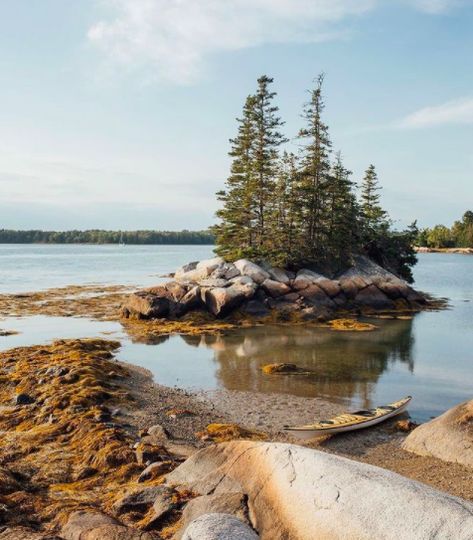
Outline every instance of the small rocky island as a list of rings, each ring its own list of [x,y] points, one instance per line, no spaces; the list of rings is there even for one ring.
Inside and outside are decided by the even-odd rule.
[[[264,264],[259,265],[247,259],[241,259],[232,263],[226,262],[220,257],[187,264],[176,270],[171,281],[133,293],[122,308],[122,314],[125,318],[144,319],[162,319],[179,320],[191,313],[205,314],[219,319],[226,318],[235,319],[270,318],[277,321],[324,321],[346,312],[356,315],[384,312],[417,312],[431,305],[426,295],[416,291],[406,282],[362,255],[354,258],[352,266],[337,276],[326,276],[307,268],[294,272]]]

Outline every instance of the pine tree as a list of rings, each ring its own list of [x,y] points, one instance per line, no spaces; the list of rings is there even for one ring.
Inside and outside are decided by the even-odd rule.
[[[279,108],[273,105],[273,100],[277,93],[269,91],[269,86],[273,81],[271,77],[263,76],[258,79],[258,88],[255,97],[254,115],[255,133],[253,160],[253,170],[255,181],[255,191],[253,197],[256,221],[255,226],[257,256],[264,258],[274,249],[274,242],[272,238],[270,229],[271,217],[274,213],[274,194],[276,186],[275,178],[278,170],[279,146],[288,141],[278,129],[284,124],[277,114]]]
[[[335,162],[333,165],[327,190],[327,205],[329,216],[329,220],[327,246],[329,262],[334,266],[341,267],[348,264],[352,254],[356,251],[359,246],[358,215],[358,207],[353,189],[354,183],[350,179],[352,172],[345,168],[342,161],[341,153],[337,152]]]
[[[386,227],[388,217],[386,211],[381,207],[379,190],[381,189],[379,185],[378,178],[374,165],[370,165],[366,171],[361,186],[361,213],[362,227],[365,235],[372,237],[384,227]]]
[[[326,197],[327,179],[330,172],[330,161],[331,143],[328,131],[328,126],[322,122],[322,114],[324,107],[322,92],[324,77],[322,73],[317,79],[315,88],[311,92],[311,101],[305,104],[302,116],[306,123],[305,127],[300,130],[298,138],[304,142],[301,152],[301,203],[303,210],[305,252],[300,254],[300,258],[309,262],[316,262],[324,255],[324,245],[327,235]]]
[[[297,254],[301,251],[301,216],[299,196],[299,178],[297,158],[293,153],[284,152],[280,162],[276,185],[275,196],[276,205],[271,228],[274,241],[274,247],[272,255],[272,260],[277,264],[281,266],[287,266],[296,263]]]
[[[255,110],[256,97],[249,95],[246,100],[243,110],[242,118],[236,120],[239,124],[237,137],[230,140],[232,146],[229,154],[233,159],[231,167],[231,173],[226,182],[226,189],[217,193],[218,200],[223,203],[223,207],[215,213],[220,220],[220,223],[212,228],[216,238],[216,252],[230,261],[243,256],[252,257],[255,246],[255,224],[254,201],[255,182],[253,158],[256,134],[255,117]]]

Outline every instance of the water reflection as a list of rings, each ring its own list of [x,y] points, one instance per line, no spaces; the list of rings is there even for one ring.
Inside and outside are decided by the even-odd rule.
[[[245,390],[286,393],[307,397],[319,396],[345,403],[355,401],[367,407],[371,406],[374,391],[379,378],[391,365],[398,362],[404,364],[411,373],[414,369],[412,320],[382,320],[375,322],[380,328],[372,332],[335,332],[330,330],[310,327],[268,326],[234,330],[225,334],[208,336],[183,336],[179,337],[187,346],[212,351],[214,365],[213,374],[218,386],[234,390]],[[310,371],[310,375],[264,375],[261,371],[262,365],[276,362],[291,362]],[[196,365],[193,369],[203,369],[202,365]]]

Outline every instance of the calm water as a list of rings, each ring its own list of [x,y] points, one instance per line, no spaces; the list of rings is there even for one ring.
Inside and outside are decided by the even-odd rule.
[[[75,338],[93,336],[110,337],[122,341],[119,358],[150,368],[158,382],[185,387],[210,389],[221,388],[286,393],[304,396],[319,396],[351,406],[380,404],[411,393],[415,397],[409,412],[416,420],[425,420],[472,396],[473,390],[473,257],[460,255],[422,254],[415,270],[416,287],[450,299],[451,309],[441,312],[420,314],[412,320],[375,320],[380,329],[370,333],[338,333],[322,329],[268,326],[233,331],[221,336],[194,337],[178,336],[162,338],[153,344],[133,342],[124,332],[120,324],[72,318],[33,317],[0,321],[0,327],[21,331],[19,335],[0,338],[1,349],[44,342],[60,337]],[[209,257],[211,246],[128,246],[121,248],[114,246],[0,246],[0,291],[31,290],[73,283],[133,283],[146,285],[156,281],[156,276],[190,260]],[[295,362],[311,370],[311,376],[264,376],[259,368],[266,362]]]

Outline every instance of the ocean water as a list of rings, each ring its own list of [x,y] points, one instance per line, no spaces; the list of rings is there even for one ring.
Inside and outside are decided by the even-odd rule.
[[[379,329],[368,333],[342,333],[306,327],[269,326],[233,330],[218,336],[174,336],[161,338],[152,343],[133,341],[119,323],[74,318],[34,317],[0,320],[0,328],[18,330],[20,334],[0,338],[0,349],[47,342],[56,338],[108,337],[122,341],[119,358],[148,368],[159,383],[195,389],[225,388],[321,397],[351,406],[372,406],[410,395],[414,398],[409,410],[414,419],[424,421],[473,396],[473,256],[449,254],[421,254],[415,270],[416,287],[437,296],[449,298],[449,310],[420,313],[410,320],[373,320]],[[0,292],[16,292],[72,284],[96,283],[152,284],[163,274],[186,262],[212,256],[212,246],[37,246],[0,246]],[[269,377],[262,374],[261,365],[272,362],[293,362],[312,371],[310,376]]]

